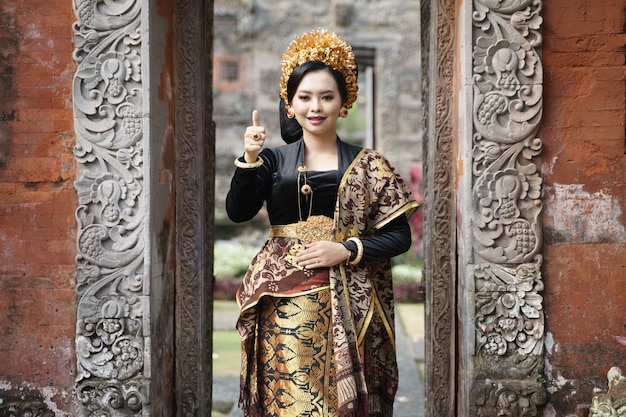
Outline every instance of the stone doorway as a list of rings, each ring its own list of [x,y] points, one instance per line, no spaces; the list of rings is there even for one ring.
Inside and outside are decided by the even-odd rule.
[[[142,162],[151,160],[152,129],[158,130],[155,100],[142,101],[156,84],[149,76],[160,73],[149,64],[162,61],[150,55],[150,26],[157,21],[155,0],[129,0],[97,8],[102,2],[77,2],[75,57],[80,67],[74,82],[74,109],[79,143],[74,151],[77,160],[87,168],[76,184],[81,205],[78,211],[77,335],[79,415],[101,411],[115,415],[157,415],[210,416],[211,406],[211,367],[213,230],[215,143],[211,98],[213,1],[181,0],[170,2],[174,36],[174,195],[173,252],[155,254],[151,249],[160,236],[154,229],[152,199],[159,183]],[[536,137],[542,109],[541,29],[540,2],[510,0],[494,3],[478,0],[459,5],[453,0],[422,0],[423,69],[430,75],[424,85],[425,125],[425,248],[427,300],[426,369],[426,416],[481,415],[497,409],[515,415],[536,413],[546,399],[542,386],[543,329],[541,261],[540,192],[541,178],[535,167],[542,141]],[[160,272],[174,281],[159,289],[153,280],[156,265],[167,264]],[[515,247],[512,242],[519,231],[529,238]],[[501,211],[501,191],[511,189],[504,202],[509,211]],[[531,63],[526,67],[511,66],[509,59]],[[511,186],[518,184],[525,191],[515,195]],[[461,160],[467,174],[454,170]],[[494,238],[493,229],[508,231]],[[461,107],[467,120],[457,120]],[[485,64],[472,67],[473,58]],[[510,363],[523,364],[516,369],[505,365]],[[484,220],[492,210],[498,215]],[[490,229],[481,225],[488,220]]]

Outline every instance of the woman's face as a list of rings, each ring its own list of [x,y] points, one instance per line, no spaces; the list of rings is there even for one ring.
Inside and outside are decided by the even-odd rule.
[[[335,79],[330,73],[324,70],[318,70],[307,73],[302,79],[292,100],[291,106],[295,113],[295,118],[302,127],[304,132],[317,136],[330,135],[334,139],[336,135],[336,122],[339,116],[340,110],[343,104]]]

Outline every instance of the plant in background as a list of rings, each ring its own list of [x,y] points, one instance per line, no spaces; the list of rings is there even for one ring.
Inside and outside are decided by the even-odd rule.
[[[394,296],[396,302],[412,303],[424,301],[424,288],[422,275],[423,267],[423,260],[417,257],[412,253],[408,252],[392,259],[392,269]]]
[[[258,251],[258,247],[239,243],[235,241],[216,241],[214,248],[214,274],[215,278],[214,295],[214,299],[220,300],[234,300],[236,291],[252,260]]]
[[[214,249],[214,274],[217,280],[230,276],[242,278],[259,248],[231,241],[216,241]]]

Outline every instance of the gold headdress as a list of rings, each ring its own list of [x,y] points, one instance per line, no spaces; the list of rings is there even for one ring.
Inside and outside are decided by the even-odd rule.
[[[357,81],[357,68],[351,46],[334,33],[327,30],[319,29],[300,35],[292,41],[282,58],[282,73],[280,81],[280,96],[287,104],[287,83],[294,69],[305,62],[312,61],[319,61],[342,74],[345,80],[347,89],[347,100],[345,104],[345,108],[351,108],[352,104],[356,101],[358,88]]]

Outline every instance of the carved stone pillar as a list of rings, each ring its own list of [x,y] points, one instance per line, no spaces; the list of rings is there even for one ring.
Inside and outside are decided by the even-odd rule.
[[[211,65],[213,5],[211,1],[183,0],[173,2],[175,16],[164,16],[175,20],[175,57],[163,56],[165,25],[156,14],[156,2],[152,0],[119,0],[113,1],[73,0],[77,21],[74,25],[74,58],[77,64],[73,87],[76,145],[74,150],[79,176],[75,184],[79,202],[76,217],[78,223],[76,292],[78,301],[76,323],[76,410],[78,416],[144,416],[152,414],[151,404],[161,402],[176,410],[177,415],[209,416],[211,405],[211,366],[214,139],[211,118]],[[156,198],[159,187],[156,173],[166,129],[164,121],[168,111],[174,114],[174,142],[176,163],[172,188],[161,186],[177,198],[173,224],[157,226],[151,221],[156,211],[163,212],[166,208],[156,204],[168,199]],[[176,60],[174,111],[157,93],[163,59]],[[175,370],[153,360],[154,349],[165,350],[155,342],[173,345]],[[174,287],[162,283],[175,279],[175,307],[151,306],[151,300],[174,300],[173,294],[154,298],[157,290],[164,292]],[[157,377],[167,396],[175,395],[176,406],[170,398],[151,398],[151,382]],[[168,233],[175,234],[175,249],[170,252],[167,243],[157,250],[155,242]],[[164,323],[154,323],[153,311],[163,313],[157,317]],[[174,269],[160,264],[175,264],[175,277],[167,276]],[[166,338],[176,329],[175,337]]]
[[[541,266],[541,178],[539,168],[541,141],[537,136],[542,113],[541,4],[540,0],[475,0],[461,3],[449,0],[423,0],[423,27],[427,29],[423,38],[423,73],[429,76],[424,86],[425,120],[425,268],[427,288],[426,313],[427,333],[426,416],[537,416],[546,399],[543,377],[543,359],[544,325]]]
[[[546,400],[543,371],[544,361],[544,323],[541,264],[542,229],[540,224],[542,179],[539,171],[542,142],[537,136],[542,114],[543,78],[541,59],[541,2],[537,0],[475,0],[466,3],[461,11],[463,32],[461,36],[460,55],[462,74],[456,79],[460,86],[458,131],[459,139],[457,156],[463,171],[459,173],[459,226],[458,259],[460,328],[463,338],[460,342],[460,415],[477,416],[537,416]]]
[[[146,260],[148,236],[147,176],[144,156],[149,155],[150,145],[144,132],[149,124],[147,106],[149,99],[143,67],[146,63],[144,47],[145,24],[142,20],[142,1],[130,0],[105,3],[87,0],[74,0],[74,7],[78,20],[74,26],[74,57],[78,67],[74,77],[73,90],[76,142],[74,154],[79,167],[76,187],[79,203],[76,215],[78,225],[76,290],[77,294],[76,354],[77,360],[76,390],[78,415],[140,415],[150,398],[146,388],[149,377],[150,357],[145,353],[150,349],[148,264]]]

